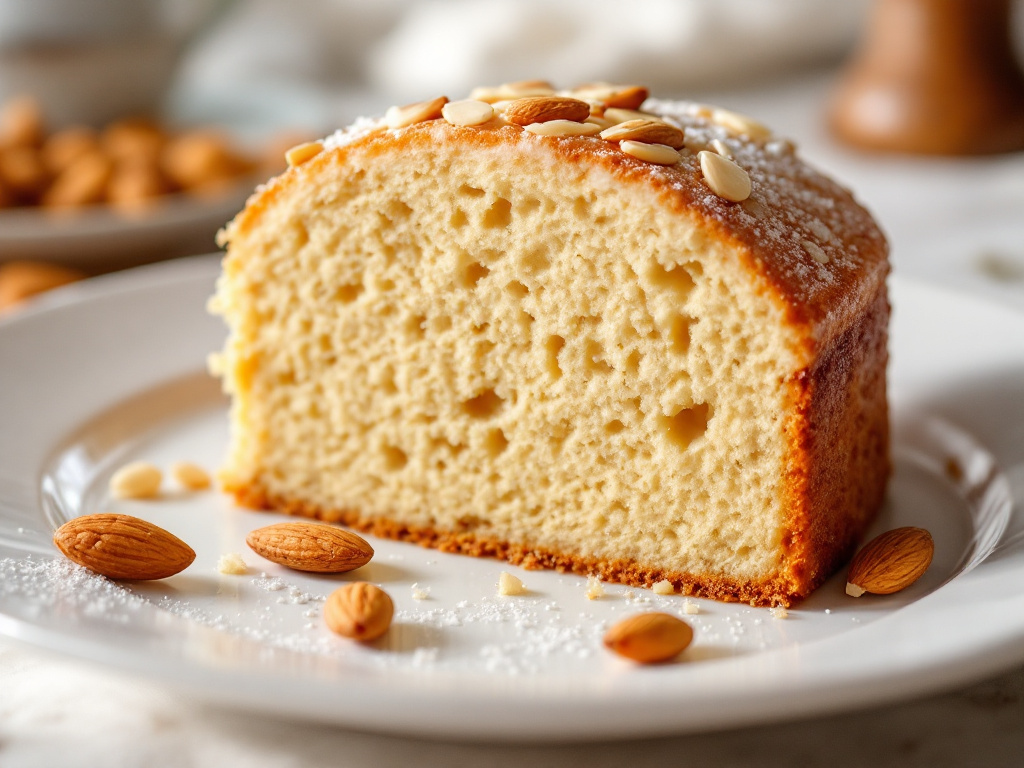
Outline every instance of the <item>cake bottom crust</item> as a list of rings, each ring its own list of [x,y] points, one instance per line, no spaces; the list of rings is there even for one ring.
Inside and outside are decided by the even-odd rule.
[[[657,581],[667,580],[683,595],[729,602],[744,602],[754,606],[789,606],[812,591],[818,583],[800,583],[794,578],[778,575],[768,579],[745,581],[715,575],[680,572],[643,564],[627,559],[608,559],[576,555],[519,544],[468,532],[457,532],[410,526],[384,517],[367,517],[354,510],[322,508],[304,501],[285,498],[268,493],[257,484],[227,487],[238,503],[248,508],[268,510],[340,524],[378,537],[409,542],[444,552],[499,559],[530,570],[550,569],[558,572],[597,576],[604,581],[648,589]]]

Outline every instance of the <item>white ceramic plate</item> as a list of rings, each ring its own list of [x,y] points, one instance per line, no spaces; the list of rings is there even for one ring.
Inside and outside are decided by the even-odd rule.
[[[611,586],[600,600],[585,599],[586,579],[554,573],[516,571],[531,591],[524,597],[498,598],[494,585],[505,564],[444,554],[401,543],[373,540],[376,558],[362,570],[339,576],[302,575],[259,560],[243,543],[246,532],[281,518],[235,508],[217,491],[187,494],[170,487],[158,502],[114,502],[105,493],[111,471],[132,457],[165,465],[183,458],[216,468],[226,441],[225,401],[203,371],[205,355],[219,346],[225,330],[203,311],[218,265],[206,257],[162,264],[60,290],[0,327],[0,632],[29,643],[176,685],[205,699],[247,708],[383,731],[439,737],[521,740],[595,738],[675,733],[768,721],[889,701],[971,681],[1024,660],[1024,525],[1011,497],[1024,474],[1024,316],[978,300],[894,279],[893,370],[896,472],[885,509],[873,532],[908,523],[930,528],[937,543],[934,565],[917,584],[891,597],[847,598],[840,573],[783,619],[749,606],[694,600],[696,640],[677,663],[643,669],[612,657],[599,646],[604,628],[623,615],[651,607],[684,615],[685,598]],[[70,517],[103,510],[123,511],[155,521],[195,546],[197,561],[180,575],[155,583],[113,584],[55,556],[50,540],[53,527]],[[396,621],[386,639],[361,647],[328,633],[321,619],[323,597],[340,584],[357,578],[379,583],[396,599]],[[226,552],[241,552],[251,567],[243,577],[218,574],[217,559]],[[429,596],[415,600],[414,584]]]

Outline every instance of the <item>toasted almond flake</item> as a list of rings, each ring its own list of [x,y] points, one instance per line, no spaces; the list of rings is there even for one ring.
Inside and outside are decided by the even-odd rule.
[[[817,218],[813,218],[808,221],[808,229],[820,240],[827,243],[833,242],[835,238],[830,228]]]
[[[681,159],[679,152],[671,147],[661,144],[654,143],[650,144],[636,141],[624,140],[619,145],[623,152],[644,161],[660,165],[673,165]]]
[[[217,569],[221,574],[230,575],[242,575],[246,573],[248,569],[246,564],[241,556],[237,553],[227,553],[221,555],[218,560]]]
[[[469,127],[482,124],[490,120],[494,115],[494,109],[490,104],[478,100],[468,99],[460,101],[448,102],[442,107],[442,115],[445,120],[453,125]]]
[[[801,244],[806,252],[816,261],[823,264],[829,263],[830,257],[824,252],[822,248],[812,241],[807,240],[803,240]]]
[[[740,202],[749,197],[752,190],[750,178],[746,171],[734,162],[716,153],[702,150],[698,155],[703,176],[708,185],[715,194],[724,199],[734,202]]]
[[[490,103],[506,100],[512,100],[525,97],[553,95],[555,91],[554,87],[546,81],[540,80],[529,80],[503,84],[496,87],[479,87],[472,90],[469,98]]]
[[[663,121],[660,116],[649,113],[630,109],[611,107],[604,110],[603,117],[615,124],[637,119]]]
[[[294,167],[304,163],[316,156],[323,150],[323,144],[319,140],[298,145],[293,147],[286,152],[285,157],[287,163],[289,167]]]
[[[602,131],[613,126],[613,122],[599,116],[592,115],[583,122],[598,126]]]
[[[158,496],[162,479],[162,473],[156,466],[148,462],[136,461],[123,466],[111,476],[108,489],[113,497],[121,499],[148,499]]]
[[[671,582],[666,579],[653,583],[652,588],[655,594],[666,595],[674,594],[675,588]]]
[[[713,139],[710,146],[716,153],[731,160],[733,157],[732,153],[727,145],[721,139]]]
[[[171,465],[169,472],[173,479],[184,488],[195,491],[208,489],[211,485],[211,477],[205,469],[191,462],[179,461]]]
[[[530,124],[522,127],[527,131],[537,135],[550,136],[588,136],[600,133],[601,127],[587,121],[582,123],[568,120],[553,120],[547,122]]]
[[[604,596],[605,592],[604,588],[599,578],[593,575],[588,575],[587,584],[585,595],[588,600],[594,600]]]
[[[648,144],[662,144],[675,149],[681,148],[685,141],[684,131],[661,121],[644,120],[638,119],[617,124],[601,132],[601,138],[610,141],[620,141],[627,140],[640,142]]]
[[[583,85],[573,89],[570,93],[579,98],[587,98],[599,100],[609,107],[635,110],[646,100],[649,94],[648,89],[642,86],[614,84],[602,82]]]
[[[447,97],[443,96],[431,100],[420,102],[404,106],[391,106],[385,114],[385,122],[388,128],[395,129],[406,127],[421,122],[441,117],[443,107],[448,101]]]
[[[502,571],[499,577],[497,592],[498,596],[516,596],[526,594],[528,590],[520,579],[507,572]]]
[[[771,130],[759,122],[743,114],[722,108],[714,108],[711,114],[712,121],[735,134],[748,137],[754,141],[764,141],[772,137]]]

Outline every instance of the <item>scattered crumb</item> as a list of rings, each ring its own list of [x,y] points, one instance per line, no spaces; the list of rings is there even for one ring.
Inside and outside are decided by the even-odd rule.
[[[239,575],[247,573],[247,565],[238,553],[227,553],[220,556],[217,566],[217,570],[222,574]]]
[[[788,610],[784,607],[779,606],[770,608],[770,613],[774,619],[784,619],[788,618]]]
[[[674,594],[675,589],[672,583],[666,579],[653,583],[652,589],[656,595],[667,595]]]
[[[587,587],[585,593],[586,598],[589,600],[595,600],[605,595],[605,591],[603,586],[597,576],[589,575],[587,579]]]
[[[528,591],[521,580],[509,573],[502,571],[499,577],[497,594],[501,596],[513,596],[525,594]]]
[[[419,587],[421,586],[417,583],[413,583],[411,589],[413,599],[418,600],[425,600],[429,598],[430,592],[430,588]]]
[[[684,601],[683,608],[683,613],[687,615],[695,615],[699,614],[700,610],[699,605],[690,601],[689,599]]]
[[[170,474],[176,482],[186,489],[195,491],[208,489],[211,485],[211,478],[208,472],[200,466],[189,462],[181,461],[171,465],[170,470]]]

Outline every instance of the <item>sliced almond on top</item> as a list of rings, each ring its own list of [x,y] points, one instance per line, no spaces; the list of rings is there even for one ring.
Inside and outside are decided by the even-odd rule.
[[[454,125],[467,127],[480,125],[492,119],[494,115],[494,108],[489,104],[480,100],[469,99],[460,101],[448,102],[442,107],[442,115],[447,122]]]
[[[754,119],[740,113],[720,108],[714,108],[711,112],[712,121],[728,130],[732,133],[746,136],[754,141],[764,141],[772,137],[772,131],[767,127]]]
[[[643,86],[631,85],[620,85],[601,82],[586,84],[573,89],[572,95],[584,98],[600,100],[606,107],[630,109],[634,110],[639,108],[649,95],[649,90]]]
[[[610,141],[621,141],[626,140],[652,144],[661,144],[677,149],[681,148],[685,141],[685,135],[681,129],[663,122],[652,120],[631,120],[613,126],[601,132],[601,138]]]
[[[554,87],[548,82],[543,80],[527,80],[507,83],[494,87],[485,86],[474,88],[471,93],[471,98],[489,103],[533,96],[553,95],[555,91]]]
[[[651,113],[631,109],[615,108],[607,108],[601,116],[615,124],[622,123],[631,120],[643,119],[644,120],[656,120],[664,122],[660,117]]]
[[[750,196],[752,189],[751,181],[748,173],[734,162],[716,153],[704,150],[697,153],[702,173],[707,184],[716,195],[732,202],[741,202]]]
[[[590,106],[587,102],[572,98],[556,96],[541,96],[518,99],[504,109],[504,116],[507,121],[522,126],[554,120],[568,120],[576,122],[584,122],[590,115]]]
[[[443,96],[431,100],[420,102],[404,106],[391,106],[385,114],[385,122],[388,127],[394,129],[406,127],[413,124],[442,117],[442,108],[448,101],[447,97]]]

